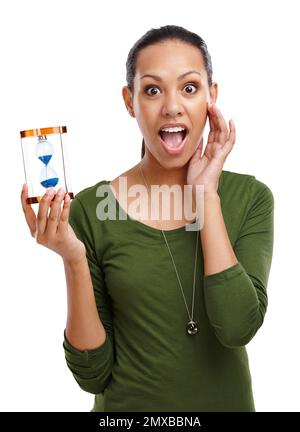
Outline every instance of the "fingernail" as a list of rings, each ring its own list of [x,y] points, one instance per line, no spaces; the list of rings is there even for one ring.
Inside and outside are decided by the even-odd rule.
[[[57,193],[57,194],[60,198],[63,194],[63,189],[61,188],[60,187]]]
[[[51,188],[47,190],[46,194],[48,195],[52,195],[54,191],[54,190],[55,189]]]

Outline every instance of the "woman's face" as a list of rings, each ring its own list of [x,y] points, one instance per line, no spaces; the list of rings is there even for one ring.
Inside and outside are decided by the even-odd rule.
[[[127,86],[123,88],[123,95],[126,105],[133,111],[144,139],[146,147],[162,166],[177,167],[185,165],[191,157],[196,149],[202,136],[207,117],[207,101],[216,101],[217,93],[217,86],[215,82],[209,90],[206,70],[199,49],[183,42],[174,40],[155,44],[142,49],[138,54],[136,66],[136,74],[134,80],[134,92],[133,97]],[[186,139],[184,132],[175,134],[171,132],[160,135],[159,130],[165,124],[182,123],[187,129]],[[183,137],[185,141],[183,147],[182,145]]]

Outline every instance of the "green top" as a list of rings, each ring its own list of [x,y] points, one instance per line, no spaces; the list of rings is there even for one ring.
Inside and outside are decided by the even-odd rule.
[[[63,346],[67,365],[81,389],[95,395],[93,411],[134,411],[138,412],[163,411],[255,411],[247,353],[245,345],[249,343],[263,323],[267,305],[267,286],[273,251],[273,223],[274,199],[271,190],[254,176],[222,170],[218,191],[229,238],[238,260],[237,264],[215,274],[203,276],[203,257],[201,245],[199,241],[194,312],[194,319],[198,324],[198,334],[187,335],[188,314],[169,253],[160,230],[149,226],[129,216],[116,200],[108,181],[103,180],[79,192],[72,201],[69,221],[79,239],[84,242],[99,314],[107,335],[104,343],[95,349],[79,351],[70,344],[64,331]],[[195,238],[197,231],[186,230],[184,226],[165,232],[182,284],[188,307],[191,314]],[[100,214],[100,205],[107,206],[108,202],[116,205],[117,218],[101,220],[96,216]],[[106,193],[96,192],[99,186],[105,187]]]

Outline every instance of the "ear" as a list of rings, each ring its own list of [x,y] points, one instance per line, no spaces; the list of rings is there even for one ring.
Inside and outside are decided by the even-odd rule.
[[[126,108],[131,116],[134,117],[133,101],[132,94],[128,86],[124,86],[122,89],[122,94]]]
[[[212,85],[209,90],[209,102],[214,103],[216,102],[218,94],[218,86],[217,82],[213,82]]]

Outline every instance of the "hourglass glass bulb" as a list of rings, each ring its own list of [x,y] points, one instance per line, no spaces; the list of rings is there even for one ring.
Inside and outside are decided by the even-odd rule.
[[[44,165],[48,165],[49,162],[53,154],[54,150],[53,145],[47,140],[47,136],[45,135],[43,136],[39,136],[38,138],[38,142],[36,145],[35,150],[37,157],[41,160]]]
[[[44,188],[48,188],[55,187],[58,183],[59,179],[55,170],[50,167],[46,165],[45,166],[41,172],[40,177],[40,183]]]
[[[54,148],[52,144],[47,140],[47,136],[38,136],[38,142],[36,145],[35,149],[37,157],[39,158],[44,165],[44,167],[40,175],[40,183],[44,188],[55,187],[58,183],[59,180],[57,174],[54,169],[49,166],[49,162],[51,159],[54,152]]]

